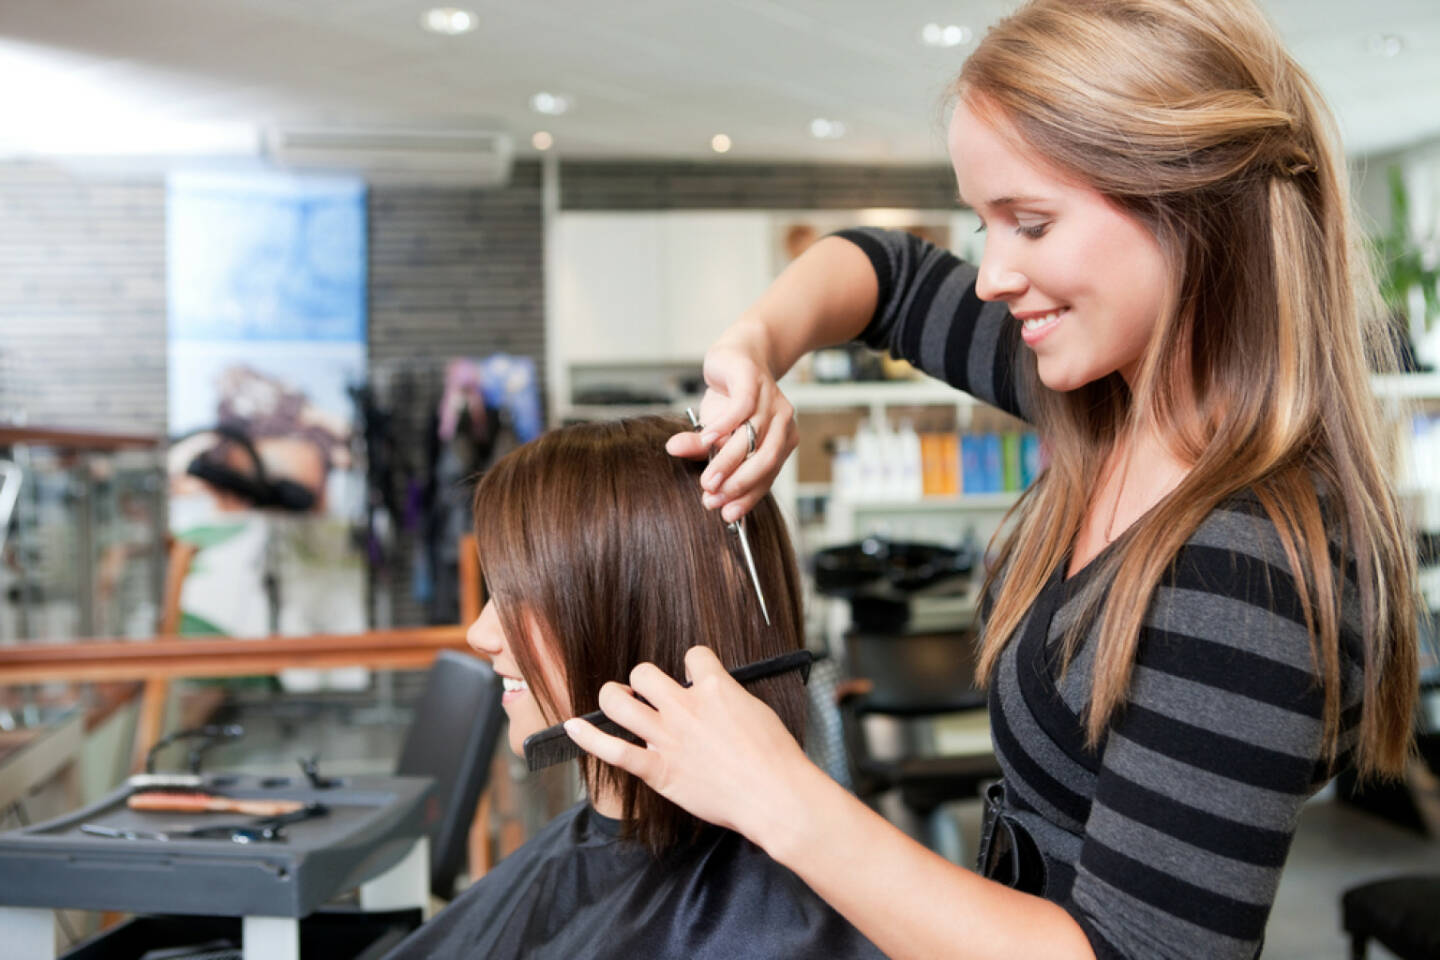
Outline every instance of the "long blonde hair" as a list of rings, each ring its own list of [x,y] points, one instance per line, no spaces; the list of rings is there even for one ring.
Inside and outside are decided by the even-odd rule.
[[[1085,730],[1093,746],[1125,698],[1148,602],[1183,544],[1218,503],[1246,487],[1256,494],[1279,532],[1307,621],[1318,682],[1324,687],[1324,754],[1335,762],[1341,733],[1341,614],[1346,565],[1332,562],[1328,535],[1337,535],[1342,557],[1353,557],[1362,613],[1365,687],[1356,760],[1362,775],[1397,773],[1407,757],[1416,691],[1417,588],[1414,544],[1385,471],[1392,455],[1368,371],[1394,369],[1393,349],[1351,221],[1346,168],[1330,116],[1319,93],[1251,0],[1034,0],[994,27],[965,64],[953,91],[1003,132],[1106,196],[1153,232],[1173,265],[1173,287],[1131,392],[1117,373],[1065,394],[1042,387],[1030,352],[1021,375],[1051,451],[1051,465],[1019,503],[986,587],[997,586],[977,670],[987,681],[1005,645],[1074,542],[1106,459],[1120,436],[1146,417],[1192,468],[1178,487],[1127,532],[1122,547],[1105,556],[1091,590],[1065,644],[1067,663],[1092,616],[1101,616]]]

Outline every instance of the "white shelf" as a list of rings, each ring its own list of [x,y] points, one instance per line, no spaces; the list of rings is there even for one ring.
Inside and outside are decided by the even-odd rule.
[[[1008,509],[1020,498],[1020,492],[1004,492],[984,494],[963,494],[955,496],[934,496],[917,499],[860,499],[842,500],[837,498],[835,502],[855,512],[925,512],[939,510],[969,510],[984,511]]]
[[[1410,373],[1404,374],[1372,375],[1372,385],[1377,396],[1394,399],[1440,399],[1440,373]]]
[[[982,402],[938,380],[926,378],[921,380],[832,383],[798,382],[780,381],[781,390],[797,410],[822,409],[868,405],[918,405],[925,404],[971,406]],[[1440,399],[1440,373],[1409,373],[1372,376],[1372,385],[1377,396],[1420,399],[1431,398]]]
[[[835,496],[832,484],[825,482],[796,483],[796,497],[832,497],[832,502],[852,511],[892,511],[896,512],[940,510],[986,510],[1007,509],[1019,499],[1020,492],[1006,492],[982,494],[963,494],[951,496],[926,496],[919,499],[877,498],[841,498]]]
[[[555,422],[559,423],[568,420],[609,420],[639,416],[683,414],[685,407],[698,407],[698,401],[692,398],[652,404],[573,404],[560,409],[555,416]]]
[[[781,381],[780,389],[797,410],[817,410],[861,406],[888,405],[926,405],[972,406],[981,403],[974,398],[937,380],[928,379],[912,381],[888,381],[841,383],[793,383]]]

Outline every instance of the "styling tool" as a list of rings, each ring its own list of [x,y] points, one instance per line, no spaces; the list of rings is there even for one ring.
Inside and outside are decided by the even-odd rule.
[[[579,757],[584,752],[565,732],[562,722],[526,737],[523,747],[528,770],[534,772],[552,765]],[[731,676],[742,685],[795,670],[800,670],[802,683],[807,681],[814,656],[809,650],[800,650],[735,668],[729,671]],[[580,717],[603,732],[642,746],[641,738],[611,720],[599,709]],[[693,684],[686,680],[681,686],[688,688]],[[636,697],[647,704],[643,697]]]
[[[172,834],[165,832],[113,827],[107,825],[94,823],[86,823],[81,825],[80,832],[89,835],[124,840],[135,840],[168,841],[172,839]]]
[[[328,815],[330,811],[327,805],[317,802],[302,804],[299,809],[278,815],[266,817],[246,823],[208,825],[185,830],[181,836],[193,839],[226,839],[236,843],[273,842],[287,842],[288,838],[284,833],[284,829],[291,824],[314,818]]]
[[[132,794],[127,798],[126,805],[132,810],[191,813],[220,812],[236,813],[250,816],[271,817],[293,813],[304,808],[305,804],[294,800],[237,799],[199,792],[183,793],[164,791],[151,791]]]
[[[203,790],[207,780],[202,774],[174,773],[141,773],[132,775],[126,779],[126,785],[136,791],[175,791],[190,792]]]
[[[771,621],[746,531],[746,517],[741,517],[738,521],[727,523],[728,529],[737,535],[748,570],[766,625],[770,625]],[[756,444],[755,429],[748,419],[745,423],[748,443],[747,457],[755,452]],[[700,432],[703,428],[693,408],[687,408],[686,413],[695,432]],[[714,452],[713,447],[709,452],[708,457],[713,460]]]
[[[296,809],[244,823],[226,823],[158,830],[150,830],[127,827],[115,827],[98,823],[85,823],[79,828],[83,834],[122,840],[138,840],[167,842],[181,840],[227,840],[235,843],[286,842],[285,826],[329,814],[329,809],[325,804],[313,803],[296,804]]]
[[[200,727],[172,732],[159,740],[148,750],[145,761],[145,774],[156,776],[155,766],[157,753],[172,744],[181,741],[196,741],[189,751],[187,758],[188,774],[199,776],[201,770],[204,754],[222,741],[238,739],[244,735],[244,727],[236,724],[217,725],[211,724]]]
[[[341,779],[322,776],[319,771],[319,754],[315,754],[308,758],[301,757],[297,759],[298,764],[312,787],[318,790],[322,790],[340,787],[344,784]]]

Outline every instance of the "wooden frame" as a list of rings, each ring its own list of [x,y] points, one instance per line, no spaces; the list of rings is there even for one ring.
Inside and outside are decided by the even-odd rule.
[[[442,648],[473,652],[465,643],[465,628],[456,625],[365,632],[358,634],[325,634],[255,638],[158,637],[147,640],[89,640],[71,643],[32,643],[0,648],[0,684],[142,680],[152,677],[216,677],[275,673],[290,667],[317,667],[363,666],[375,669],[424,670]]]

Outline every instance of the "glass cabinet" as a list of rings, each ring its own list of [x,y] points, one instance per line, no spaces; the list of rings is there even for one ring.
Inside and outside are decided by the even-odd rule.
[[[70,640],[79,637],[146,637],[155,635],[163,581],[166,535],[162,439],[154,437],[0,426],[0,643]]]

